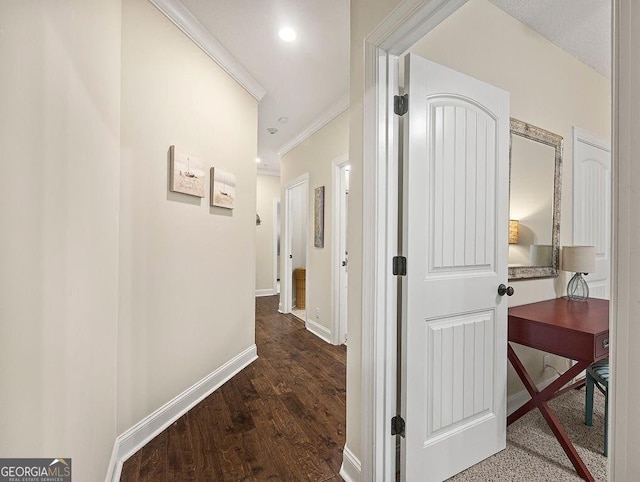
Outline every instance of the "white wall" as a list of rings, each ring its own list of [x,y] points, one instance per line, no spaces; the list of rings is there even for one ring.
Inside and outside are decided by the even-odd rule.
[[[409,51],[509,91],[511,102],[511,116],[564,137],[562,184],[561,225],[560,229],[561,245],[572,245],[572,126],[577,126],[606,139],[610,139],[611,113],[611,84],[607,79],[536,33],[486,0],[471,0],[438,26]],[[561,271],[560,277],[536,280],[510,281],[516,293],[508,299],[510,306],[539,301],[565,295],[568,274]],[[543,353],[522,347],[515,348],[535,382],[554,376],[553,370],[541,371]],[[508,394],[512,394],[525,389],[509,364]],[[568,368],[568,362],[557,359],[553,362],[560,370]]]
[[[337,117],[303,142],[287,153],[281,160],[282,184],[286,185],[305,172],[309,172],[308,206],[307,215],[309,220],[306,240],[309,251],[309,258],[307,262],[307,309],[310,319],[329,330],[332,328],[331,280],[332,220],[331,204],[332,196],[332,161],[346,154],[349,148],[348,111]],[[320,186],[325,186],[324,237],[324,248],[315,248],[314,243],[314,190]]]
[[[274,200],[280,200],[280,176],[257,175],[256,200],[256,211],[261,220],[261,224],[256,226],[256,294],[275,294],[273,283],[274,283],[274,271],[275,267],[274,262],[274,231],[276,228],[276,219],[274,211]]]
[[[255,251],[257,103],[251,96],[146,0],[128,0],[123,3],[122,28],[122,150],[120,250],[120,319],[118,331],[118,431],[123,431],[247,348],[254,344]],[[203,160],[207,167],[216,166],[236,175],[236,205],[234,211],[209,207],[209,179],[205,186],[206,197],[202,199],[168,191],[168,147],[175,144],[182,150]]]
[[[121,20],[119,0],[42,2],[25,0],[18,2],[0,2],[0,113],[0,143],[2,147],[0,185],[0,431],[0,457],[72,457],[74,480],[103,480],[116,432],[116,341],[118,294],[118,231],[120,115],[120,36]]]

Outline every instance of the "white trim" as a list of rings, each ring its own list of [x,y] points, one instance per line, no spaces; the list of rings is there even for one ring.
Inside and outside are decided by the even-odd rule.
[[[611,482],[631,480],[637,475],[637,439],[638,428],[637,423],[629,423],[629,413],[634,413],[637,405],[637,398],[629,387],[633,385],[637,368],[637,357],[638,335],[635,329],[638,286],[637,268],[638,264],[637,235],[638,228],[635,213],[637,202],[638,176],[633,170],[640,151],[636,139],[637,133],[638,91],[636,85],[636,74],[640,63],[636,56],[638,14],[634,0],[617,0],[613,2],[612,35],[612,163],[611,270],[610,337],[611,389],[609,395],[609,456],[608,475]]]
[[[281,175],[280,171],[270,170],[257,168],[257,175],[271,176],[274,177],[281,177]]]
[[[304,141],[330,122],[344,112],[349,108],[349,93],[347,93],[319,115],[316,120],[309,125],[300,133],[281,146],[278,152],[278,156],[282,157],[298,145]]]
[[[339,474],[345,482],[361,482],[362,478],[361,471],[361,462],[345,444],[343,452],[343,461],[340,470]]]
[[[105,482],[119,482],[123,463],[166,428],[247,366],[258,358],[256,345],[253,345],[205,377],[123,433],[116,438]]]
[[[332,309],[333,316],[332,329],[333,334],[332,343],[336,345],[342,344],[345,340],[340,340],[341,329],[340,324],[341,319],[340,314],[340,267],[343,253],[340,252],[340,223],[341,225],[340,213],[342,206],[342,194],[339,189],[341,185],[341,171],[343,167],[349,163],[349,159],[348,154],[343,154],[332,161],[332,192],[333,190],[331,216],[332,220],[331,275]]]
[[[575,148],[577,141],[605,151],[607,152],[611,152],[611,145],[610,141],[595,135],[585,130],[575,126],[573,126],[573,145],[572,143],[573,152],[575,152]]]
[[[526,389],[524,389],[512,395],[507,398],[507,416],[510,415],[532,398]],[[552,377],[544,381],[537,385],[538,390],[541,391],[549,385],[558,378],[558,375],[553,375]]]
[[[332,331],[324,326],[311,319],[307,315],[306,319],[305,324],[306,329],[327,343],[332,344]]]
[[[396,412],[396,316],[397,296],[396,283],[391,271],[391,257],[397,253],[398,199],[397,154],[399,150],[397,139],[397,122],[393,113],[393,95],[398,93],[398,57],[436,26],[463,5],[468,0],[405,0],[397,6],[365,40],[364,93],[363,214],[362,320],[367,320],[362,326],[362,480],[395,480],[395,441],[389,430],[389,421]]]
[[[390,328],[395,326],[395,318],[386,316],[396,304],[397,295],[389,278],[391,274],[388,261],[397,250],[397,196],[395,210],[386,211],[393,195],[386,190],[392,185],[387,181],[389,176],[396,179],[395,191],[397,194],[397,173],[387,173],[386,129],[387,93],[378,83],[379,75],[386,75],[388,57],[377,47],[366,41],[365,48],[364,149],[363,158],[363,222],[362,299],[362,320],[367,320],[362,326],[362,454],[362,480],[392,480],[391,475],[395,470],[395,452],[392,458],[391,449],[395,442],[388,431],[388,422],[396,412],[395,390],[391,386],[395,379],[396,354],[394,333],[390,333]],[[392,216],[394,212],[396,222],[387,222],[387,215]],[[391,245],[387,246],[388,235],[392,235]],[[384,128],[379,128],[379,123],[384,123]]]
[[[259,102],[267,94],[266,90],[245,68],[212,34],[179,0],[149,0],[156,7],[227,73],[234,79]]]
[[[444,20],[465,4],[469,0],[405,0],[392,11],[372,32],[364,41],[369,44],[380,49],[384,55],[401,55]]]
[[[259,297],[272,296],[276,294],[276,293],[272,288],[268,288],[266,289],[256,289],[255,293],[255,297]]]

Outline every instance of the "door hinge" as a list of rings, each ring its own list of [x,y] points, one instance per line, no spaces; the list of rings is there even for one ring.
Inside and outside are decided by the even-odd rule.
[[[406,257],[402,256],[394,256],[392,265],[393,275],[397,275],[404,276],[406,275],[407,263]]]
[[[405,421],[401,416],[397,415],[392,418],[391,423],[391,435],[400,435],[401,437],[405,437]]]
[[[407,113],[408,109],[408,94],[401,95],[403,96],[397,95],[394,96],[394,113],[400,116],[402,116]]]

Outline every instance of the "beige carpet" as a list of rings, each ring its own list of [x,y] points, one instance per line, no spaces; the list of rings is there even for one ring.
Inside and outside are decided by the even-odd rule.
[[[571,463],[548,427],[540,412],[536,408],[507,428],[507,449],[493,456],[448,480],[455,481],[546,481],[553,482],[582,480],[577,475]],[[552,401],[550,405],[562,424],[580,455],[596,480],[607,481],[607,458],[602,455],[604,439],[604,397],[596,390],[594,405],[593,427],[584,426],[584,388],[580,390],[572,390]]]

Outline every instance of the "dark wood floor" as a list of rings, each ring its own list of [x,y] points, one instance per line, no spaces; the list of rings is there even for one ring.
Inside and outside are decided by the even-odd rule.
[[[259,359],[217,390],[160,434],[124,464],[121,482],[243,481],[264,480],[291,481],[342,481],[338,475],[345,441],[346,399],[346,348],[329,345],[304,329],[303,323],[292,315],[282,315],[277,312],[278,297],[263,297],[256,300],[256,337]]]

